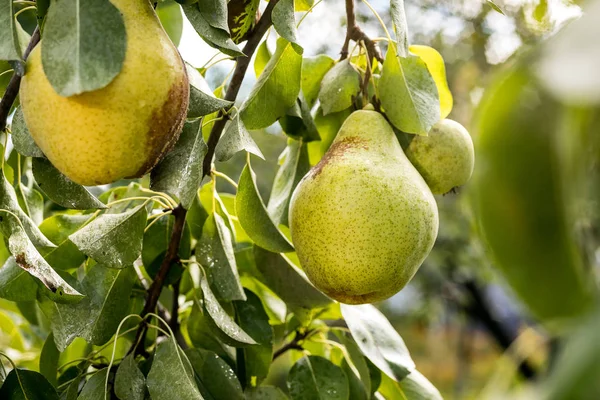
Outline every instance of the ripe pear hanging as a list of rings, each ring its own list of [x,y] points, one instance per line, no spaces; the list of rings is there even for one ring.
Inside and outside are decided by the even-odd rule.
[[[343,303],[354,304],[370,303],[388,298],[399,291],[409,282],[432,248],[438,232],[438,211],[433,195],[423,179],[406,157],[391,127],[380,113],[368,110],[359,110],[350,115],[342,126],[330,148],[319,163],[305,176],[294,191],[290,204],[290,224],[292,239],[302,267],[313,284],[327,295]]]
[[[473,142],[467,130],[459,123],[449,119],[444,119],[434,125],[427,136],[414,136],[406,151],[407,157],[423,177],[434,194],[445,194],[467,183],[473,172],[475,159]]]
[[[41,59],[41,44],[33,50],[27,62],[26,73],[21,83],[20,97],[26,124],[34,140],[52,164],[73,181],[85,185],[94,185],[110,183],[122,178],[133,178],[142,176],[155,166],[177,140],[185,119],[189,98],[189,84],[184,64],[176,48],[166,34],[148,0],[110,0],[123,15],[127,37],[127,48],[122,70],[116,78],[104,88],[68,97],[62,97],[54,91],[44,72]]]

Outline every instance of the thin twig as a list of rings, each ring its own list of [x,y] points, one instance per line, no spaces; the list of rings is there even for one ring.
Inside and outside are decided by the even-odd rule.
[[[175,220],[167,252],[158,272],[148,291],[148,295],[141,316],[143,319],[157,307],[159,297],[166,278],[173,262],[177,257],[187,211],[180,203],[171,213],[175,216]],[[224,98],[230,101],[235,101],[253,54],[265,33],[272,24],[271,17],[272,10],[279,0],[271,0],[248,40],[243,50],[246,57],[237,57],[235,70]],[[222,118],[213,125],[207,144],[208,149],[203,162],[203,177],[210,175],[212,159],[217,145],[226,122],[228,118]],[[144,340],[147,329],[147,323],[141,323],[131,350],[137,353],[144,351]],[[226,117],[227,111],[219,113]]]
[[[271,17],[272,10],[279,0],[271,0],[267,6],[262,16],[256,25],[243,50],[246,57],[238,57],[235,69],[229,85],[223,99],[234,102],[238,95],[239,91],[252,57],[262,38],[272,24]],[[208,150],[205,156],[203,166],[203,175],[206,176],[210,175],[212,160],[215,149],[228,118],[224,118],[215,122],[211,131],[207,144]],[[228,110],[219,114],[226,116]]]
[[[383,63],[383,58],[379,49],[378,44],[369,38],[356,23],[356,18],[354,8],[354,0],[345,0],[347,23],[347,28],[345,40],[340,53],[340,61],[349,57],[349,45],[351,40],[358,42],[363,41],[370,60],[374,58]]]
[[[289,342],[273,353],[272,361],[276,359],[285,353],[290,350],[304,350],[300,343],[312,334],[313,330],[308,330],[302,333],[297,330],[293,340]]]
[[[21,77],[15,70],[7,86],[4,94],[0,102],[0,132],[5,130],[9,113],[12,106],[19,92]],[[39,41],[40,39],[40,35],[39,28],[36,28],[32,36],[23,56],[24,60],[26,60],[32,50]]]

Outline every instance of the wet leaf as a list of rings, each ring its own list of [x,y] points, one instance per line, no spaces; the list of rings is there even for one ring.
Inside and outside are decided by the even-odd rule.
[[[248,129],[259,129],[267,127],[277,121],[295,102],[300,91],[302,57],[291,43],[280,37],[277,42],[277,49],[265,67],[240,110],[242,120]]]
[[[146,386],[145,377],[139,368],[132,354],[128,354],[121,362],[116,373],[114,387],[115,393],[120,400],[144,400],[146,392]]]
[[[158,345],[146,383],[152,400],[171,400],[175,398],[179,400],[201,400],[202,397],[195,382],[193,369],[189,361],[181,349],[176,345],[172,339],[168,339]]]
[[[255,176],[248,162],[240,177],[238,187],[236,198],[236,207],[238,219],[241,225],[250,238],[258,245],[273,252],[288,252],[293,251],[293,247],[287,239],[279,230],[270,217],[256,187]]]
[[[289,389],[290,395],[293,400],[345,400],[349,399],[349,391],[348,380],[342,369],[323,357],[317,356],[305,356],[296,363],[291,369],[287,378],[287,385]]]
[[[416,367],[401,337],[381,312],[371,305],[354,306],[342,304],[341,308],[343,316],[346,321],[354,339],[364,355],[370,359],[379,369],[397,381],[404,379]]]
[[[32,158],[32,169],[35,180],[42,191],[54,202],[66,208],[83,210],[88,209],[103,209],[107,206],[101,202],[84,187],[72,181],[55,168],[46,158]]]
[[[244,150],[257,156],[264,160],[265,158],[257,145],[244,125],[243,121],[239,118],[239,114],[236,113],[232,120],[228,122],[224,130],[224,132],[217,145],[215,151],[215,155],[216,161],[224,162],[230,159],[238,152]]]
[[[216,213],[213,213],[204,224],[202,236],[197,245],[196,250],[196,256],[200,264],[204,266],[206,271],[209,276],[211,287],[217,297],[225,301],[238,300],[246,300],[238,273],[233,247],[232,236],[222,217]]]
[[[404,57],[397,55],[395,46],[391,45],[388,49],[384,63],[379,85],[380,99],[386,115],[395,127],[405,132],[423,135],[427,135],[432,126],[440,120],[440,106],[438,92],[435,82],[425,63],[420,57],[411,55]]]
[[[201,183],[203,175],[203,161],[207,151],[207,146],[202,137],[201,120],[197,120],[185,124],[179,139],[175,146],[151,172],[151,189],[170,193],[178,197],[182,205],[187,209],[190,207]]]
[[[103,214],[73,234],[68,237],[81,251],[98,262],[112,268],[124,268],[130,266],[141,254],[143,237],[147,214],[145,206],[142,205],[120,214]]]
[[[350,63],[348,59],[339,62],[328,71],[321,80],[320,90],[318,95],[324,115],[335,112],[341,111],[349,107],[353,104],[355,97],[360,93],[360,75]]]
[[[55,91],[60,95],[65,97],[104,88],[120,73],[125,57],[127,43],[125,25],[120,11],[109,0],[81,0],[74,3],[68,0],[55,0],[49,9],[44,24],[44,39],[41,43],[42,61],[44,72]]]

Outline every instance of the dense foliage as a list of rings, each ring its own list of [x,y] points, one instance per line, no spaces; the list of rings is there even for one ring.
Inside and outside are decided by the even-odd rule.
[[[376,306],[340,304],[317,289],[305,275],[290,236],[288,213],[291,196],[301,179],[323,158],[343,123],[355,111],[368,107],[383,116],[423,177],[417,146],[454,109],[443,57],[430,46],[410,45],[403,0],[391,0],[385,20],[364,0],[381,25],[384,38],[370,38],[357,23],[353,0],[346,0],[346,34],[339,61],[323,54],[306,58],[297,28],[321,1],[305,0],[231,0],[163,1],[153,6],[172,43],[179,43],[184,17],[205,42],[236,62],[233,71],[213,90],[205,79],[208,69],[184,65],[189,83],[189,106],[179,139],[147,176],[93,187],[79,185],[49,159],[68,155],[41,151],[32,122],[37,112],[18,102],[19,85],[28,72],[26,59],[37,45],[44,74],[56,95],[75,101],[111,86],[126,69],[136,18],[136,1],[148,8],[146,0],[97,0],[90,2],[0,0],[0,129],[3,135],[0,193],[0,331],[0,399],[324,399],[441,399],[441,393],[419,372],[402,338]],[[589,31],[598,33],[599,1],[594,1],[588,15],[533,50],[517,57],[488,87],[477,115],[476,171],[470,197],[478,230],[496,265],[519,298],[548,331],[566,344],[540,383],[510,394],[564,399],[597,394],[598,350],[594,340],[598,319],[594,312],[598,289],[594,278],[598,143],[598,77],[582,86],[575,76],[597,61],[597,49],[581,38]],[[287,135],[266,203],[259,184],[263,153],[254,132],[276,125]],[[577,63],[582,69],[563,76],[555,71],[573,55],[566,43],[588,43]],[[244,166],[237,182],[224,172],[229,161],[244,154]],[[240,88],[252,65],[256,79],[247,98],[237,98]],[[460,181],[433,191],[441,195],[469,179],[463,167]],[[285,384],[264,383],[274,370],[281,371]],[[501,8],[488,0],[484,6],[501,13]],[[275,47],[269,47],[268,34],[277,36]],[[445,245],[444,227],[442,214],[441,246]],[[461,158],[473,163],[472,153]]]

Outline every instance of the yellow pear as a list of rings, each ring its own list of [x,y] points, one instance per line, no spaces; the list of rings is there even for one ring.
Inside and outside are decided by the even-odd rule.
[[[123,15],[127,38],[127,49],[121,72],[110,84],[101,89],[64,98],[54,91],[43,70],[40,44],[33,50],[27,62],[26,73],[21,83],[20,98],[26,123],[35,142],[52,163],[64,174],[75,182],[85,185],[94,185],[110,183],[122,178],[140,177],[152,169],[177,140],[185,119],[189,98],[188,80],[184,64],[176,48],[166,34],[148,0],[110,0]]]
[[[468,131],[458,122],[448,119],[443,119],[431,128],[427,136],[414,136],[406,150],[406,155],[425,180],[434,194],[445,194],[457,187],[464,185],[471,177],[474,167],[474,146]]]
[[[313,284],[327,295],[343,303],[354,304],[370,303],[388,298],[399,291],[408,283],[431,250],[438,232],[438,211],[433,195],[423,179],[406,157],[390,125],[380,113],[367,109],[353,112],[344,122],[330,148],[320,161],[300,182],[292,195],[289,218],[292,240],[302,267]]]

